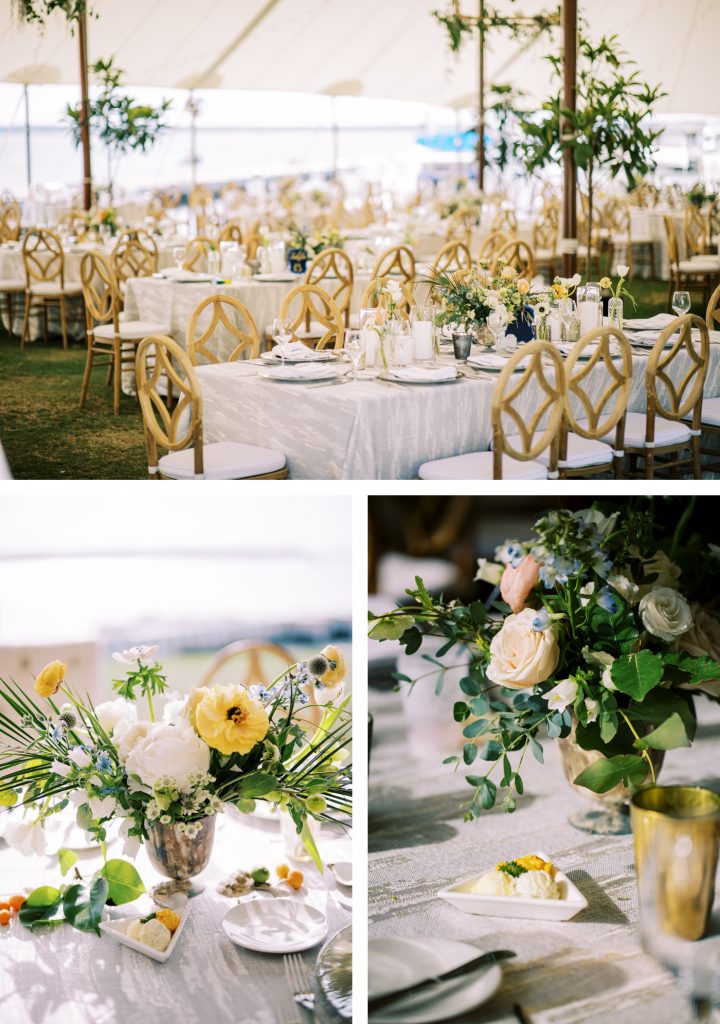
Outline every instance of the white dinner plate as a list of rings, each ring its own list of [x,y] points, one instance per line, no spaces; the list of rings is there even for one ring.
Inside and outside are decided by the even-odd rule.
[[[490,372],[501,372],[505,367],[510,356],[494,353],[486,353],[478,355],[472,355],[468,357],[468,364]],[[520,372],[527,366],[529,357],[520,362],[517,366],[515,372]]]
[[[290,272],[280,272],[276,273],[263,273],[254,275],[254,281],[267,282],[286,283],[300,280],[304,277],[302,274],[298,275]]]
[[[513,896],[497,896],[473,893],[467,890],[485,871],[476,874],[440,891],[438,896],[463,912],[483,916],[542,920],[559,922],[571,919],[588,906],[587,900],[578,889],[561,870],[557,870],[555,878],[560,887],[561,899],[541,899]],[[535,855],[546,861],[552,860],[545,852],[535,851]],[[484,870],[493,870],[493,865]]]
[[[352,888],[353,882],[352,862],[335,862],[329,866],[339,884]]]
[[[369,981],[368,994],[370,998],[384,996],[460,966],[481,955],[482,950],[473,945],[443,938],[427,937],[409,939],[399,938],[369,939]],[[480,968],[477,973],[439,983],[430,990],[398,1001],[397,1006],[388,1007],[369,1017],[372,1024],[427,1024],[445,1020],[467,1012],[488,1001],[499,988],[502,978],[502,969],[497,963],[489,967]]]
[[[327,362],[333,360],[333,355],[329,352],[323,350],[315,351],[308,349],[311,354],[302,358],[292,357],[286,357],[284,361],[288,365],[312,363],[317,362]],[[273,365],[282,365],[283,360],[272,351],[261,353],[261,358],[265,361]]]
[[[300,373],[298,364],[285,366],[279,365],[266,370],[259,371],[259,376],[264,379],[282,383],[313,383],[336,379],[345,375],[338,371],[335,365],[317,365],[313,364],[303,368],[304,372]]]
[[[461,379],[461,375],[455,370],[455,376],[441,379],[424,378],[420,377],[414,379],[398,375],[389,370],[383,372],[378,375],[378,379],[385,380],[397,384],[412,386],[423,386],[444,385],[457,383]]]
[[[146,945],[126,935],[123,930],[133,918],[123,918],[101,921],[99,927],[104,933],[125,945],[161,963],[166,962],[175,950],[188,915],[188,907],[181,911],[177,911],[180,915],[180,922],[166,950],[161,952]]]
[[[252,899],[236,904],[223,918],[223,929],[231,940],[240,946],[257,951],[280,954],[302,951],[318,944],[327,934],[327,922],[321,911],[310,905],[295,899],[282,897],[271,899]]]

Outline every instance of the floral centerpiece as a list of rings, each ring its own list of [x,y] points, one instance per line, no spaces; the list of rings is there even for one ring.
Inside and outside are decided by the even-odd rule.
[[[610,276],[603,277],[599,282],[602,289],[611,291],[608,306],[608,319],[610,325],[622,330],[623,322],[623,299],[627,298],[636,310],[637,306],[634,298],[624,285],[629,273],[629,266],[619,264],[616,269],[617,280],[614,286]]]
[[[448,200],[438,200],[436,204],[437,213],[442,220],[454,219],[470,226],[478,226],[481,222],[484,197],[482,193],[470,194],[461,190],[457,195]]]
[[[112,207],[98,207],[90,210],[86,216],[85,221],[87,230],[99,233],[102,228],[106,228],[113,237],[116,234],[119,226],[118,215],[116,209]]]
[[[405,325],[403,329],[407,330],[407,317],[402,313],[403,295],[402,286],[398,280],[388,277],[379,280],[376,284],[373,295],[377,305],[371,315],[367,316],[362,325],[364,329],[374,332],[378,339],[377,351],[383,366],[386,370],[396,354],[391,349],[396,340],[395,335],[400,324]]]
[[[526,316],[525,305],[530,289],[530,283],[501,258],[498,262],[499,271],[495,274],[490,274],[488,261],[480,261],[479,268],[474,268],[470,271],[437,271],[427,279],[442,307],[436,318],[436,324],[441,327],[447,327],[456,332],[472,334],[492,345],[492,338],[482,331],[492,313],[498,314],[505,324]]]
[[[294,664],[269,686],[218,685],[193,689],[188,697],[166,693],[167,681],[154,657],[157,647],[137,647],[113,656],[128,667],[124,678],[113,681],[118,697],[95,706],[89,699],[82,700],[66,682],[67,666],[56,660],[38,674],[34,687],[42,703],[25,693],[15,682],[0,682],[0,805],[24,807],[24,819],[14,826],[23,836],[4,829],[7,839],[32,837],[32,849],[41,853],[43,824],[70,804],[76,808],[77,822],[94,841],[105,842],[108,823],[120,820],[125,853],[132,856],[142,842],[157,845],[159,829],[172,828],[177,843],[194,843],[227,803],[249,813],[257,800],[267,801],[289,813],[311,856],[320,863],[307,818],[332,821],[350,811],[351,768],[344,765],[351,727],[347,698],[339,700],[339,688],[344,676],[344,658],[332,645],[305,663]],[[165,694],[161,717],[156,714],[156,701]],[[321,719],[316,727],[310,726],[312,711]],[[146,716],[139,714],[139,700],[146,702]]]
[[[315,231],[310,234],[294,225],[291,229],[292,237],[291,246],[295,249],[303,249],[309,258],[317,255],[324,250],[330,248],[343,248],[346,240],[345,236],[335,229],[331,228],[324,232]]]
[[[670,540],[660,547],[652,504],[647,502],[605,515],[595,506],[578,512],[554,511],[540,518],[529,541],[509,541],[497,550],[498,564],[481,560],[477,577],[497,586],[487,603],[434,600],[419,577],[407,592],[412,602],[381,616],[370,615],[370,637],[400,641],[409,654],[420,650],[427,635],[445,638],[431,662],[440,665],[443,677],[457,668],[443,667],[442,658],[457,644],[467,648],[454,709],[454,720],[463,725],[464,749],[444,762],[467,769],[482,764],[465,777],[473,792],[464,817],[471,821],[500,800],[504,811],[515,811],[517,796],[523,793],[522,765],[528,753],[543,763],[542,734],[567,741],[572,782],[598,796],[612,792],[621,803],[630,795],[626,790],[654,780],[664,751],[692,744],[696,724],[693,699],[698,693],[720,699],[720,621],[709,609],[689,600],[696,580],[711,566],[713,575],[720,569],[720,548],[703,544],[693,565],[683,572],[675,560],[685,516]]]

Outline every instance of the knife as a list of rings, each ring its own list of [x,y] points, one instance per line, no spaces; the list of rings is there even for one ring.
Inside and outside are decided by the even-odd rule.
[[[512,958],[516,955],[513,951],[505,950],[496,950],[484,954],[456,968],[442,974],[428,978],[423,981],[385,995],[369,999],[368,1004],[369,1013],[372,1013],[385,1008],[412,995],[431,990],[437,984],[472,973],[480,967],[485,965],[489,966],[503,960]]]

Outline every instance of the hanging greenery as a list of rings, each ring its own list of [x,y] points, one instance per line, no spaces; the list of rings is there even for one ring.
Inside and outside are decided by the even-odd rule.
[[[517,88],[510,84],[497,84],[489,86],[490,101],[485,112],[494,114],[496,125],[495,137],[486,155],[488,165],[496,167],[501,178],[509,164],[517,141],[520,120],[527,115],[519,107],[526,95],[525,91]]]
[[[56,11],[62,11],[70,25],[79,19],[83,12],[93,15],[87,0],[12,0],[14,9],[18,17],[24,22],[44,25],[47,19]]]
[[[169,126],[163,119],[172,102],[166,99],[157,107],[139,103],[124,92],[122,85],[124,72],[115,66],[113,57],[106,61],[100,60],[91,66],[90,71],[100,84],[100,92],[88,103],[88,122],[90,131],[105,146],[108,162],[108,185],[111,194],[115,174],[120,159],[129,152],[147,152],[155,143],[160,133]],[[75,144],[78,148],[82,143],[81,131],[82,104],[66,106],[66,114]]]
[[[489,6],[484,8],[482,22],[484,32],[500,29],[507,31],[514,39],[530,33],[540,33],[559,23],[559,11],[527,16],[507,15]],[[453,53],[459,53],[465,41],[470,39],[479,28],[481,19],[477,17],[464,15],[460,12],[460,4],[454,1],[449,9],[442,11],[433,11],[433,16],[446,31],[450,48]]]

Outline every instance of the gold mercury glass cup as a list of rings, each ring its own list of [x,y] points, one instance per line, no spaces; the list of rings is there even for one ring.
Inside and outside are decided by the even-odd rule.
[[[713,906],[720,831],[720,794],[701,787],[673,786],[650,786],[634,795],[631,802],[631,816],[640,899],[654,899],[656,903],[657,923],[663,932],[687,940],[698,940],[705,934]],[[654,877],[645,876],[644,872],[652,872]]]

